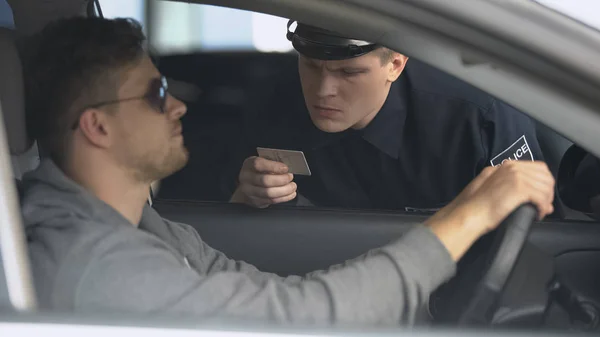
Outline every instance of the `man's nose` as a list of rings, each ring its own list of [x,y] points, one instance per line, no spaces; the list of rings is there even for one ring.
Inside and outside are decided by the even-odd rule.
[[[186,104],[173,96],[169,94],[168,100],[167,111],[170,118],[175,119],[179,119],[183,117],[187,112],[187,108]]]
[[[320,79],[320,81],[317,93],[318,97],[326,97],[333,96],[337,95],[337,82],[333,75],[323,74]]]

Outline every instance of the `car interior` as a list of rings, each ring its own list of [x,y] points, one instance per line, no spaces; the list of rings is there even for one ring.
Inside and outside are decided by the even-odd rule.
[[[251,263],[262,270],[283,275],[301,275],[339,263],[389,242],[415,225],[424,221],[428,215],[388,210],[328,209],[316,207],[275,206],[265,210],[227,203],[230,193],[221,180],[213,179],[227,169],[240,166],[239,159],[232,156],[239,144],[240,136],[256,127],[253,116],[261,99],[272,96],[275,87],[282,104],[303,104],[297,71],[297,55],[293,53],[226,52],[172,54],[161,56],[158,61],[159,70],[169,78],[202,88],[202,95],[186,100],[189,113],[183,118],[184,136],[192,158],[186,168],[162,181],[152,201],[153,207],[165,218],[193,226],[207,243],[231,257]],[[460,263],[458,276],[440,288],[431,298],[429,324],[452,325],[461,323],[457,313],[467,311],[483,273],[493,265],[490,258],[500,254],[508,247],[515,255],[502,287],[479,321],[474,323],[503,327],[594,330],[599,327],[600,311],[600,222],[561,203],[558,195],[554,214],[543,221],[534,222],[521,245],[504,247],[501,239],[508,235],[502,231],[494,232],[480,240]],[[0,35],[0,101],[9,144],[16,189],[22,174],[35,168],[40,159],[34,140],[27,136],[20,65],[14,31],[2,27]],[[538,137],[545,159],[554,175],[558,178],[564,154],[574,144],[538,120],[537,125]]]

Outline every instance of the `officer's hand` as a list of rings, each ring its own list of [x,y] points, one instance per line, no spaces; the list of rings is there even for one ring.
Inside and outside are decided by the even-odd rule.
[[[524,203],[532,203],[537,207],[539,220],[553,212],[554,186],[555,182],[552,174],[545,163],[539,162],[511,161],[501,166],[487,168],[462,191],[460,195],[447,206],[437,213],[426,222],[432,229],[448,249],[455,259],[460,258],[471,244],[482,235],[494,229],[510,214]]]
[[[297,185],[293,182],[293,175],[288,173],[288,169],[285,164],[258,157],[250,157],[245,160],[239,175],[239,185],[230,202],[244,203],[259,208],[264,208],[274,204],[286,202],[294,199],[296,196]]]

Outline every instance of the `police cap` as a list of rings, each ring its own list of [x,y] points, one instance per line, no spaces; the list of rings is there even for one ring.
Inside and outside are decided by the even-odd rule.
[[[289,20],[287,27],[287,39],[292,42],[293,47],[301,54],[307,57],[320,60],[343,60],[358,57],[366,54],[380,47],[380,45],[365,41],[345,37],[340,34],[331,31],[300,23],[298,23],[296,28],[292,33],[291,27],[295,20]]]

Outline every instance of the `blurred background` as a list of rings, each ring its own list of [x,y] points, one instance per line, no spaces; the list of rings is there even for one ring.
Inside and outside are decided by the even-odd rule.
[[[286,19],[263,14],[212,6],[152,0],[99,0],[105,17],[132,17],[144,24],[150,43],[155,51],[163,55],[167,54],[203,51],[245,51],[286,52],[291,50],[291,46],[281,32],[285,31]],[[535,1],[594,27],[600,30],[600,0],[536,0]],[[5,0],[0,0],[0,26],[12,27],[12,14]]]
[[[291,50],[291,46],[281,32],[285,31],[287,20],[280,18],[262,14],[213,6],[150,0],[99,0],[104,16],[109,18],[120,17],[132,17],[142,23],[153,49],[160,54],[183,53],[202,50],[207,51],[244,51],[285,52]],[[12,27],[12,13],[5,0],[0,0],[0,26]]]

